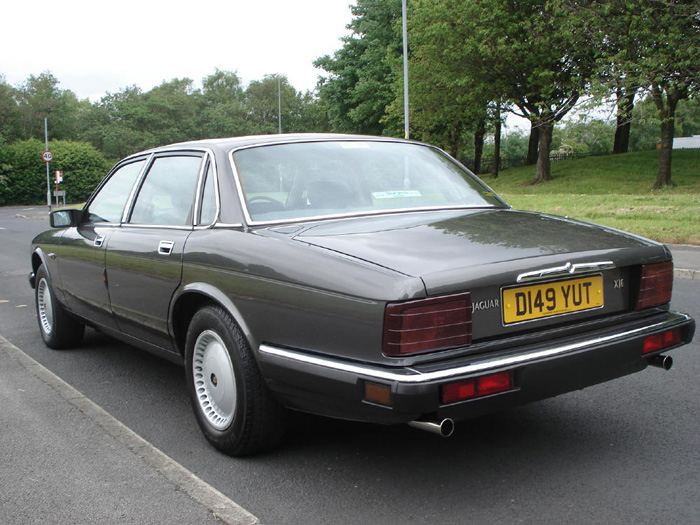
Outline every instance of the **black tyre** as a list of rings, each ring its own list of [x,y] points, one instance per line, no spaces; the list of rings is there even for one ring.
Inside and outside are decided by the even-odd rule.
[[[248,344],[239,327],[228,313],[218,306],[206,306],[195,314],[189,326],[186,341],[186,366],[187,386],[197,421],[207,440],[220,451],[233,456],[245,456],[271,448],[279,442],[286,428],[286,411],[274,398],[264,382]]]
[[[85,326],[70,316],[62,305],[56,298],[47,271],[43,265],[38,268],[36,274],[35,297],[36,312],[41,335],[46,345],[54,349],[65,349],[79,346],[83,338]]]

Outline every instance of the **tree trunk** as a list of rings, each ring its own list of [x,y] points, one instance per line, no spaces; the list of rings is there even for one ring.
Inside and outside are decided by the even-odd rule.
[[[671,178],[671,166],[674,131],[674,117],[670,115],[662,120],[661,129],[661,145],[660,149],[657,179],[654,184],[654,190],[673,185]]]
[[[474,144],[474,173],[478,175],[481,170],[481,164],[483,152],[484,139],[485,135],[485,120],[481,119],[478,123],[475,131]]]
[[[531,123],[531,128],[529,140],[528,151],[525,165],[532,165],[536,164],[538,157],[539,132],[539,128],[534,125],[534,123]]]
[[[538,153],[535,180],[534,178],[533,184],[550,181],[552,180],[550,158],[550,151],[554,124],[547,122],[538,124],[539,132]]]
[[[494,178],[497,178],[499,174],[500,161],[501,139],[501,134],[502,124],[500,118],[500,111],[499,111],[495,122],[494,145],[494,151],[491,169],[491,173]]]
[[[671,166],[675,121],[675,113],[677,105],[680,99],[685,97],[686,91],[675,89],[670,89],[665,94],[657,84],[652,84],[652,96],[659,112],[661,119],[661,140],[659,161],[657,178],[652,188],[657,189],[673,186],[671,178]]]
[[[629,145],[631,130],[631,116],[634,105],[635,92],[624,94],[623,89],[618,89],[616,93],[617,99],[617,124],[615,134],[613,150],[614,154],[629,152]]]

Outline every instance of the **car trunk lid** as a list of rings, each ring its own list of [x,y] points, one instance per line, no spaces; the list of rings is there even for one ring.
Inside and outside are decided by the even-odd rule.
[[[469,290],[471,294],[475,340],[526,330],[532,326],[543,327],[559,324],[566,320],[584,320],[598,315],[627,311],[635,292],[634,273],[640,262],[646,264],[669,260],[669,254],[663,246],[629,234],[578,221],[546,215],[501,209],[400,214],[315,224],[295,233],[296,240],[334,251],[422,279],[429,297]],[[582,293],[590,300],[592,292],[600,296],[582,305]]]

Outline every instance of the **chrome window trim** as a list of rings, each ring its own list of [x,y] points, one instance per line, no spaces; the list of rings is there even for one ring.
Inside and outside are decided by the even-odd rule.
[[[374,139],[370,137],[341,137],[343,138],[313,139],[289,141],[282,140],[268,143],[252,144],[233,148],[228,152],[229,162],[232,170],[240,204],[246,223],[252,227],[304,222],[311,222],[321,220],[377,216],[410,212],[485,209],[510,209],[510,206],[506,203],[482,181],[477,176],[477,181],[486,189],[496,195],[496,199],[502,201],[504,206],[488,205],[434,206],[373,210],[368,210],[348,213],[328,214],[262,221],[253,220],[249,213],[245,198],[240,175],[234,157],[236,153],[249,149],[264,147],[295,144],[305,144],[343,142],[361,142],[407,144],[423,147],[439,152],[470,174],[471,172],[441,149],[431,145],[397,139]]]
[[[217,222],[221,213],[218,173],[214,154],[211,149],[205,148],[206,154],[202,164],[200,176],[197,184],[195,205],[193,215],[193,224],[196,229],[208,229],[214,226]],[[214,185],[215,203],[216,209],[213,220],[209,223],[203,224],[198,223],[203,195],[204,185],[207,173],[206,169],[209,164],[212,168],[212,174]]]
[[[674,316],[664,321],[634,329],[542,350],[536,350],[512,356],[491,358],[487,357],[476,357],[472,363],[458,367],[430,372],[421,372],[411,367],[403,368],[401,372],[393,372],[379,366],[364,365],[317,356],[265,344],[260,345],[259,351],[263,354],[318,367],[352,374],[366,378],[406,384],[421,384],[480,374],[528,364],[537,361],[574,353],[588,347],[619,341],[634,336],[640,336],[671,328],[690,319],[687,314],[673,312]],[[640,359],[644,358],[640,350]]]
[[[180,225],[154,224],[148,224],[122,223],[120,227],[127,229],[168,229],[175,230],[192,231],[193,229],[192,225],[184,226]]]
[[[239,229],[244,228],[244,224],[242,223],[222,223],[218,222],[213,225],[213,228],[229,229],[234,228]]]
[[[133,185],[130,193],[125,205],[121,219],[121,224],[127,223],[127,219],[131,212],[134,201],[143,181],[145,175],[152,163],[155,153],[151,153],[145,158],[145,162]]]
[[[313,222],[321,220],[340,220],[367,217],[376,217],[407,213],[420,213],[433,212],[481,210],[486,209],[506,209],[492,205],[476,206],[468,206],[464,206],[407,208],[385,209],[373,211],[360,211],[352,213],[327,214],[323,215],[308,216],[274,220],[268,221],[255,221],[250,219],[244,207],[244,212],[247,222],[251,227],[262,226],[274,226],[292,223],[296,224],[301,223]]]
[[[124,214],[130,207],[130,202],[133,195],[134,188],[143,176],[144,170],[150,161],[152,154],[139,153],[128,157],[119,162],[111,168],[105,176],[100,182],[90,196],[83,207],[83,212],[81,222],[86,216],[85,212],[89,212],[90,206],[98,194],[106,184],[112,177],[115,172],[128,164],[144,161],[144,164],[138,174],[132,187],[128,197],[125,203],[120,222],[86,222],[83,224],[94,224],[116,226],[120,226],[123,221]]]
[[[211,159],[214,166],[214,170],[216,170],[213,151],[209,148],[185,147],[187,148],[167,148],[154,150],[150,151],[146,158],[146,162],[135,182],[131,191],[121,219],[121,226],[148,228],[164,228],[184,230],[192,230],[194,226],[196,216],[194,211],[191,223],[188,225],[165,225],[143,224],[133,224],[128,222],[131,213],[144,179],[151,167],[156,157],[163,157],[176,156],[188,153],[202,154],[195,193],[194,210],[199,200],[199,189],[201,182],[203,168],[206,164],[207,158]],[[217,195],[217,219],[219,214],[218,201],[218,192]],[[216,184],[216,190],[218,190],[218,181],[215,176]],[[118,166],[125,164],[127,159]]]

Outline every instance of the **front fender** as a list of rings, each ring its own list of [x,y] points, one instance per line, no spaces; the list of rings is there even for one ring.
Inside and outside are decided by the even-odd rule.
[[[47,256],[41,248],[37,247],[31,252],[31,264],[32,270],[29,276],[29,283],[32,289],[34,289],[36,284],[35,279],[36,273],[39,267],[44,265],[48,274],[51,279],[52,279],[51,267],[48,263]]]

